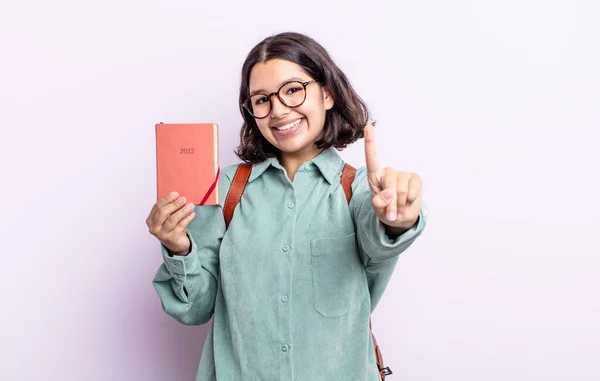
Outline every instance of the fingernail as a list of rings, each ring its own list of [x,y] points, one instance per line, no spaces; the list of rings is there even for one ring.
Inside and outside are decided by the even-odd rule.
[[[169,195],[173,198],[175,198],[179,195],[178,194],[177,192],[173,192]]]
[[[387,219],[390,221],[394,221],[396,220],[396,216],[397,216],[395,213],[391,212],[389,214],[388,212]]]
[[[391,199],[392,195],[388,191],[384,191],[382,194],[382,199],[383,197],[384,201],[389,201]]]
[[[401,220],[402,219],[402,215],[403,214],[399,213],[397,215],[397,220]]]
[[[183,204],[185,202],[185,198],[184,197],[180,197],[182,198],[178,199],[178,204]]]

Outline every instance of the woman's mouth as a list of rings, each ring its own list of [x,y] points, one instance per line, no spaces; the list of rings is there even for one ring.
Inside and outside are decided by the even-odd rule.
[[[277,127],[273,127],[273,128],[278,134],[285,135],[292,133],[297,130],[301,123],[304,118],[300,118],[296,120],[285,125]]]

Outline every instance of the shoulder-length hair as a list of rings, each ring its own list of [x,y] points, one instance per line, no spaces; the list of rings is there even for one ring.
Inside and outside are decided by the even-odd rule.
[[[246,162],[256,163],[278,155],[279,150],[264,138],[258,127],[254,118],[241,104],[249,97],[249,83],[251,70],[255,64],[277,58],[286,60],[297,64],[323,87],[328,89],[334,100],[334,107],[326,112],[323,137],[315,143],[319,149],[326,149],[332,146],[339,150],[363,137],[365,125],[369,122],[369,112],[365,103],[356,93],[346,76],[334,62],[327,51],[313,39],[300,33],[287,32],[265,38],[250,51],[242,67],[241,83],[239,97],[239,107],[244,121],[240,133],[240,143],[235,152],[239,158]]]

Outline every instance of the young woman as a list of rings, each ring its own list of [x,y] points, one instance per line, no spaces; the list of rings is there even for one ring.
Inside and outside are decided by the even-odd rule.
[[[283,33],[265,39],[252,49],[243,66],[240,93],[240,109],[244,120],[237,155],[252,166],[245,190],[229,226],[224,221],[223,206],[238,165],[223,168],[220,179],[222,206],[194,206],[174,192],[154,205],[146,221],[150,231],[160,241],[164,260],[153,282],[165,312],[184,324],[197,325],[212,321],[200,362],[197,381],[283,380],[355,380],[380,381],[369,326],[370,316],[386,287],[401,253],[407,249],[422,232],[426,224],[426,210],[422,202],[422,183],[419,175],[379,167],[372,127],[367,108],[323,47],[307,36],[295,33]],[[366,167],[359,168],[352,183],[352,197],[349,204],[339,180],[345,164],[336,151],[363,137],[365,141]]]

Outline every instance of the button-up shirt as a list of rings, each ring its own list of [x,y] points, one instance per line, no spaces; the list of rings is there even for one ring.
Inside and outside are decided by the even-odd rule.
[[[222,206],[238,165],[223,167],[220,178],[221,205],[195,207],[196,215],[186,229],[191,241],[191,252],[186,256],[173,256],[161,245],[164,262],[157,271],[153,283],[165,312],[183,324],[198,325],[212,321],[204,346],[196,379],[200,381],[293,381],[341,380],[380,381],[369,326],[370,316],[381,297],[395,268],[399,254],[406,250],[422,232],[426,225],[427,209],[423,203],[417,224],[393,240],[385,234],[385,226],[375,216],[365,167],[358,168],[352,187],[353,195],[348,205],[340,180],[344,162],[332,147],[301,166],[291,182],[277,158],[273,158],[254,165],[246,187],[228,228],[225,225]],[[379,334],[385,334],[385,329],[378,329]]]

